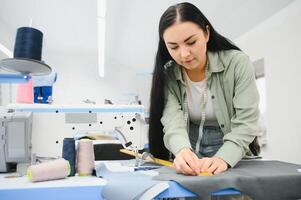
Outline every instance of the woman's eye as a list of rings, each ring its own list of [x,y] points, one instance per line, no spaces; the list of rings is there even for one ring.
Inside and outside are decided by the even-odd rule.
[[[175,50],[179,47],[177,46],[173,47],[170,47],[170,49]]]
[[[192,45],[196,43],[196,41],[191,42],[187,43],[188,45]]]

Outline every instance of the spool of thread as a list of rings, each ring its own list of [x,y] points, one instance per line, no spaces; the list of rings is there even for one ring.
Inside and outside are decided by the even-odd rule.
[[[62,158],[55,160],[30,166],[27,171],[27,175],[30,181],[35,182],[45,181],[66,178],[70,173],[70,166],[69,162]]]
[[[70,165],[70,169],[71,169],[69,177],[70,176],[74,176],[75,174],[75,167],[76,157],[75,142],[74,138],[64,138],[63,143],[62,158],[66,159],[65,160],[69,161]]]
[[[18,27],[16,38],[14,52],[14,58],[27,58],[41,61],[42,50],[43,34],[40,30],[30,27],[20,27],[19,29]]]
[[[23,74],[38,75],[46,75],[51,72],[51,68],[45,62],[41,60],[42,58],[42,52],[43,34],[40,30],[30,27],[19,27],[17,31],[15,42],[13,58],[7,58],[0,61],[0,68],[2,68],[9,71],[16,72]]]
[[[93,143],[91,140],[87,139],[81,139],[83,140],[79,140],[78,144],[77,159],[77,172],[79,175],[80,176],[88,176],[92,174],[94,167],[94,152]]]

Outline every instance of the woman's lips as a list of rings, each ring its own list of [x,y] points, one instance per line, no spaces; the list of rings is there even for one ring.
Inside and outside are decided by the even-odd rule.
[[[195,59],[189,59],[191,60],[183,61],[183,62],[187,64],[189,64]]]

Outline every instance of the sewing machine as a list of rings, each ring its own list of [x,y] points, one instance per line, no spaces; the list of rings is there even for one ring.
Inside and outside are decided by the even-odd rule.
[[[69,105],[28,104],[12,104],[7,106],[7,108],[19,113],[31,112],[33,113],[32,126],[32,153],[40,157],[60,157],[62,153],[63,138],[72,137],[77,138],[89,134],[114,135],[118,135],[119,140],[114,142],[125,143],[130,142],[132,143],[131,148],[138,150],[143,149],[147,143],[146,125],[144,119],[144,107],[140,105],[103,105],[91,104]]]
[[[32,122],[32,112],[24,112],[20,113],[3,111],[0,114],[0,172],[6,172],[10,171],[15,170],[18,163],[29,163],[31,158],[31,144]]]

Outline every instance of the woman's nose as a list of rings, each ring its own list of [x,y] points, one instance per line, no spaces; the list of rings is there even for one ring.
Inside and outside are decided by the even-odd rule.
[[[190,55],[190,51],[189,48],[185,47],[181,47],[180,54],[181,54],[181,58],[186,58]]]

